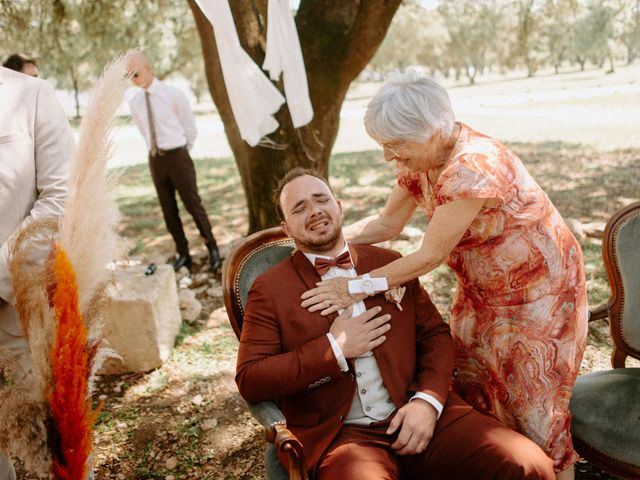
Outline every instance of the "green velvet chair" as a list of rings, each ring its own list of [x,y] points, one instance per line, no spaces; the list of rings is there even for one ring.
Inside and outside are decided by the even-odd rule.
[[[222,278],[224,303],[232,326],[237,337],[241,335],[244,311],[249,291],[256,277],[277,263],[291,255],[294,249],[293,241],[285,235],[280,226],[258,232],[248,237],[240,244],[225,262]],[[247,405],[252,415],[264,428],[269,444],[265,452],[265,467],[267,480],[307,480],[307,474],[304,468],[304,455],[302,443],[286,428],[286,420],[274,400]],[[277,458],[276,450],[288,453],[289,460],[289,472],[285,471]]]
[[[604,232],[602,248],[604,263],[611,290],[609,301],[590,312],[590,321],[608,318],[613,342],[612,370],[595,372],[578,377],[571,398],[572,423],[571,430],[575,448],[589,462],[615,476],[627,479],[640,479],[640,368],[625,368],[625,362],[628,355],[640,360],[640,202],[636,202],[616,212],[608,222]]]

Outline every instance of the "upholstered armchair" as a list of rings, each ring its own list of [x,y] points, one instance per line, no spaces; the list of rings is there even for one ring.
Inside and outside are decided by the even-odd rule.
[[[625,368],[625,362],[628,355],[640,360],[640,202],[636,202],[616,212],[608,222],[604,232],[602,248],[604,264],[612,293],[607,304],[598,307],[590,312],[590,321],[608,318],[613,343],[612,370],[595,372],[578,377],[574,388],[570,406],[572,413],[572,423],[571,430],[576,450],[591,463],[616,476],[627,479],[640,479],[640,368]]]
[[[224,303],[232,326],[236,336],[240,338],[243,322],[244,309],[249,291],[256,277],[292,254],[294,247],[293,241],[286,236],[279,226],[256,233],[246,238],[225,262],[222,278]],[[307,474],[304,465],[304,455],[302,443],[286,428],[286,420],[274,400],[247,405],[252,415],[264,428],[269,444],[265,452],[266,480],[307,480]],[[289,460],[288,473],[277,459],[277,450],[287,453]]]

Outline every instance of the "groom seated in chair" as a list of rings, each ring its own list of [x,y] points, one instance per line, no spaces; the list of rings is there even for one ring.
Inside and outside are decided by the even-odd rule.
[[[298,168],[287,173],[275,193],[285,233],[294,239],[297,249],[293,255],[257,278],[248,295],[238,356],[236,381],[242,396],[251,403],[277,399],[290,429],[304,444],[306,467],[314,479],[406,479],[554,479],[552,462],[534,442],[474,409],[450,390],[453,365],[453,346],[449,330],[417,279],[407,283],[403,297],[395,303],[385,301],[385,279],[353,280],[349,287],[361,291],[363,300],[340,312],[325,316],[301,307],[301,294],[315,286],[317,282],[338,276],[357,277],[397,258],[400,254],[373,246],[346,244],[342,234],[342,208],[325,180],[316,173]]]

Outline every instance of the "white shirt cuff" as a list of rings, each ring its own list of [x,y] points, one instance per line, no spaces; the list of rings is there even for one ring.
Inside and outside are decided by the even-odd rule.
[[[416,392],[410,400],[411,401],[415,399],[421,399],[427,402],[435,408],[437,412],[437,419],[439,419],[442,413],[443,409],[443,405],[434,397],[432,395],[421,392]]]
[[[340,348],[331,332],[326,334],[331,346],[339,366],[342,372],[345,372],[349,370],[348,364]]]

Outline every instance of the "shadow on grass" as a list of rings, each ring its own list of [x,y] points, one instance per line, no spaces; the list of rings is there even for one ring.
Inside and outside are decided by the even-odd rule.
[[[134,248],[129,254],[136,255],[162,254],[167,255],[174,253],[174,244],[166,229],[162,214],[150,176],[147,165],[141,164],[117,169],[120,179],[116,192],[116,200],[122,215],[120,234],[132,240]],[[195,162],[200,196],[211,221],[218,243],[224,243],[246,233],[247,213],[239,175],[234,162],[230,159],[208,159]],[[198,232],[191,217],[179,201],[181,216],[191,248],[203,248]]]
[[[111,459],[106,462],[98,462],[97,478],[129,478],[133,479],[166,478],[167,474],[179,478],[220,478],[221,469],[236,468],[239,461],[245,468],[249,462],[254,472],[261,463],[261,429],[251,418],[233,384],[233,376],[230,371],[206,376],[173,378],[149,389],[150,374],[125,382],[116,378],[102,378],[97,393],[108,397],[107,403],[97,422],[95,455],[99,458],[103,455]],[[257,478],[261,477],[243,476],[242,478]]]
[[[99,420],[97,454],[105,457],[100,461],[99,478],[118,478],[116,474],[124,474],[126,478],[165,478],[169,473],[177,478],[262,478],[262,444],[260,429],[248,413],[235,388],[233,373],[237,340],[223,318],[215,329],[183,326],[173,356],[163,368],[140,379],[125,380],[116,395],[109,381],[104,391],[109,400]],[[583,223],[606,222],[614,211],[639,198],[640,173],[638,152],[627,150],[603,153],[578,145],[550,142],[537,144],[515,144],[511,145],[566,219],[571,218]],[[345,208],[347,224],[380,210],[395,182],[392,168],[385,163],[379,151],[333,155],[330,168],[330,182]],[[116,194],[123,217],[120,231],[135,244],[134,254],[144,256],[170,254],[173,250],[146,166],[137,165],[120,170],[121,178]],[[235,164],[231,159],[205,159],[196,162],[199,190],[221,244],[245,235],[247,231],[247,215],[241,183]],[[594,306],[606,300],[609,294],[598,238],[586,236],[581,241],[585,257],[590,304]],[[444,265],[427,276],[424,282],[441,312],[448,312],[455,283],[452,273]],[[605,326],[596,326],[590,330],[589,342],[601,345],[610,343]],[[183,215],[185,229],[194,247],[200,243],[196,229],[188,215]],[[418,247],[418,242],[394,241],[391,246],[406,254]],[[410,226],[423,230],[428,222],[418,211],[410,221]],[[608,478],[579,471],[576,478]],[[168,468],[167,463],[173,456],[179,461],[175,469]],[[206,368],[190,368],[199,362]]]
[[[515,143],[509,146],[518,154],[534,177],[547,193],[565,219],[571,218],[583,223],[606,222],[615,210],[639,198],[640,171],[637,167],[640,159],[638,152],[630,149],[604,153],[579,145],[556,142],[546,142],[534,144]],[[119,169],[120,181],[116,193],[118,204],[122,213],[121,234],[132,240],[134,247],[131,254],[144,256],[173,253],[173,243],[167,232],[146,164]],[[345,207],[345,223],[348,224],[382,209],[388,193],[395,184],[393,170],[383,159],[379,150],[333,155],[330,166],[330,180],[333,188]],[[240,177],[233,159],[203,159],[195,162],[200,194],[210,217],[219,243],[225,243],[247,234],[248,219]],[[594,306],[605,301],[609,294],[601,258],[599,238],[581,238],[585,258],[590,302]],[[446,269],[427,276],[425,283],[435,291],[436,302],[441,310],[447,311],[454,285],[452,276]],[[192,220],[181,206],[183,222],[192,247],[202,248],[198,233]],[[423,215],[418,211],[410,221],[410,226],[424,230],[427,223]],[[397,242],[390,245],[406,253],[415,249],[418,245]]]

